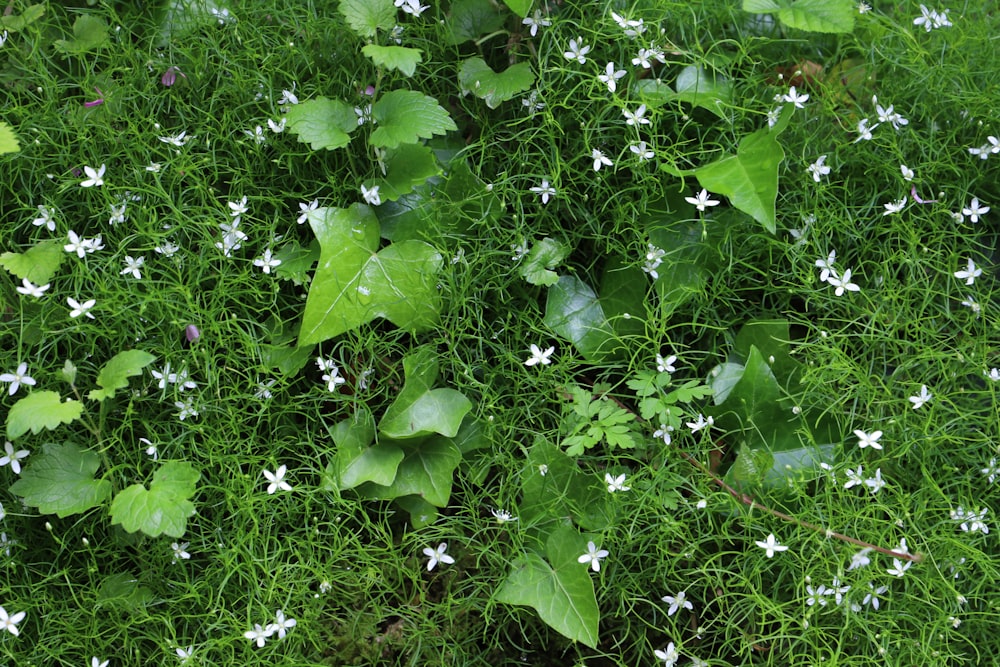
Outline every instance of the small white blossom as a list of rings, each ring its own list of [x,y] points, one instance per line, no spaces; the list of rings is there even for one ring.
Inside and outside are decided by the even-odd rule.
[[[280,465],[273,474],[270,470],[263,470],[263,475],[269,483],[267,490],[268,495],[272,495],[278,490],[291,491],[293,487],[284,479],[288,468],[284,465]]]
[[[882,446],[878,441],[884,432],[880,431],[875,431],[869,434],[861,430],[855,430],[854,433],[858,438],[858,446],[862,449],[869,447],[873,449],[882,450]]]
[[[90,319],[95,319],[94,315],[89,312],[96,304],[96,300],[94,299],[87,300],[81,303],[71,297],[67,298],[67,302],[71,309],[70,316],[72,318],[76,318],[83,314]]]
[[[605,73],[597,76],[598,80],[607,85],[609,92],[613,93],[616,92],[617,86],[617,81],[626,75],[626,70],[617,70],[614,62],[608,62],[605,69]]]
[[[656,357],[657,372],[661,372],[674,373],[676,370],[674,364],[677,360],[677,355],[671,355],[665,358],[661,355],[657,354]]]
[[[589,45],[585,45],[582,38],[578,36],[576,39],[571,39],[569,45],[569,49],[563,53],[564,57],[569,60],[575,60],[580,64],[586,64],[586,54],[590,52],[591,48]]]
[[[977,223],[982,215],[983,216],[990,211],[990,207],[986,206],[981,206],[978,198],[974,197],[968,206],[962,209],[962,215],[967,218],[973,223]]]
[[[595,171],[599,171],[602,165],[607,166],[613,166],[612,162],[603,152],[598,149],[593,149],[591,156],[593,160],[593,167]]]
[[[454,558],[447,554],[448,543],[441,542],[435,550],[429,547],[423,549],[423,554],[428,557],[427,570],[431,572],[439,562],[445,564],[455,564]]]
[[[606,558],[609,554],[608,550],[598,549],[593,541],[588,541],[587,548],[587,552],[578,557],[578,563],[589,563],[593,571],[598,572],[600,569],[600,560]]]
[[[703,188],[695,197],[685,197],[685,201],[695,206],[698,211],[703,212],[709,207],[717,206],[721,201],[712,199],[706,189]]]
[[[627,475],[623,474],[617,476],[613,476],[609,473],[605,473],[605,481],[609,493],[613,493],[619,491],[624,492],[629,491],[632,487],[625,486],[626,476]]]
[[[912,404],[912,409],[916,410],[923,406],[926,403],[931,400],[933,396],[928,390],[926,385],[922,385],[919,394],[914,396],[910,396],[908,399]]]
[[[871,561],[868,555],[873,550],[870,548],[865,548],[860,551],[852,555],[850,564],[847,568],[847,571],[863,568],[870,564]]]
[[[797,91],[795,86],[791,86],[788,93],[782,97],[783,101],[791,103],[797,108],[804,109],[804,104],[809,98],[809,94],[799,94]]]
[[[960,270],[952,274],[957,278],[966,280],[966,285],[972,285],[976,279],[982,274],[982,270],[976,266],[972,259],[967,259],[967,268],[964,270]]]
[[[319,205],[318,199],[315,199],[310,202],[303,202],[298,204],[300,210],[300,214],[297,219],[297,223],[300,224],[307,222],[309,213],[316,210]]]
[[[540,10],[536,9],[532,16],[522,19],[522,24],[530,27],[529,33],[532,37],[536,37],[539,27],[547,27],[551,25],[550,21],[542,17]]]
[[[686,597],[686,591],[682,591],[673,596],[663,596],[661,600],[670,605],[667,613],[669,617],[673,615],[681,609],[693,610],[693,605]]]
[[[254,260],[253,263],[255,266],[260,267],[265,274],[270,274],[272,268],[279,266],[282,262],[280,259],[274,258],[270,249],[266,249],[261,257]]]
[[[187,542],[181,543],[174,542],[170,545],[173,552],[173,558],[175,562],[181,560],[186,560],[191,558],[191,554],[185,550],[191,545]]]
[[[39,298],[43,296],[44,292],[50,288],[51,284],[49,283],[42,285],[35,285],[26,278],[22,278],[22,286],[15,288],[18,293],[28,296]]]
[[[84,166],[84,171],[88,177],[88,178],[80,183],[80,187],[101,187],[104,183],[103,177],[106,171],[106,165],[103,164],[96,170],[88,166]]]
[[[884,204],[885,211],[882,216],[886,216],[894,214],[905,208],[907,201],[907,197],[904,197],[897,201],[891,202]]]
[[[769,559],[777,552],[786,551],[789,547],[780,544],[775,538],[774,534],[769,534],[766,541],[755,541],[755,544],[766,551],[766,555]]]
[[[534,186],[528,189],[540,195],[543,204],[547,204],[550,198],[556,196],[557,193],[555,188],[550,185],[547,179],[543,179],[540,186]]]
[[[532,343],[530,346],[531,357],[523,362],[525,366],[533,366],[540,363],[544,365],[547,365],[551,363],[550,357],[554,352],[554,346],[549,347],[543,351],[540,347]]]
[[[125,264],[123,269],[120,271],[120,275],[131,274],[136,280],[140,280],[142,277],[140,270],[145,261],[145,258],[141,256],[136,258],[127,255],[124,260]]]

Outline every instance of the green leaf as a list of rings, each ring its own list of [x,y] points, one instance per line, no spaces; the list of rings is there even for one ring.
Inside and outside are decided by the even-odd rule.
[[[310,281],[309,273],[320,257],[320,248],[318,243],[314,240],[308,248],[304,248],[297,242],[293,240],[286,243],[274,253],[274,258],[280,260],[281,264],[271,270],[282,280],[291,280],[297,287],[306,284]]]
[[[86,511],[104,502],[111,494],[111,483],[106,480],[95,480],[94,476],[100,466],[100,457],[94,452],[81,450],[73,443],[43,445],[41,454],[35,453],[17,481],[10,487],[10,491],[21,498],[26,505],[37,508],[43,514],[55,514],[61,518]]]
[[[405,143],[416,143],[422,138],[430,138],[435,135],[442,135],[449,131],[456,131],[457,127],[446,110],[441,107],[434,98],[422,94],[416,91],[394,90],[385,94],[373,105],[372,115],[378,126],[369,138],[373,146],[393,148]]]
[[[772,13],[781,9],[781,5],[775,0],[743,0],[742,10],[754,13]]]
[[[749,359],[751,347],[756,347],[762,357],[768,361],[771,371],[782,386],[789,387],[797,382],[801,369],[799,362],[792,358],[789,351],[790,343],[789,324],[787,320],[756,320],[745,324],[740,330],[735,339],[734,352],[742,360]]]
[[[350,141],[350,135],[357,127],[357,118],[351,106],[340,100],[321,97],[305,101],[293,106],[286,115],[289,130],[297,135],[300,142],[309,144],[314,150],[326,149],[332,150],[346,146]]]
[[[56,40],[55,48],[62,53],[72,55],[79,55],[96,49],[104,45],[109,39],[108,27],[104,20],[97,16],[90,14],[82,14],[75,21],[73,27],[74,40]]]
[[[113,525],[120,525],[130,534],[140,530],[151,538],[164,534],[179,539],[185,532],[187,519],[195,514],[194,504],[189,499],[194,495],[200,474],[190,463],[182,461],[165,462],[155,473],[149,489],[140,484],[131,485],[119,493],[112,502],[110,510]]]
[[[137,578],[129,574],[119,572],[104,579],[97,591],[96,598],[97,609],[104,605],[122,608],[132,612],[140,610],[153,602],[155,597],[151,590],[147,587],[139,585]]]
[[[792,28],[821,33],[849,33],[853,31],[857,4],[852,0],[798,0],[789,7],[783,7],[778,10],[778,17],[786,25]]]
[[[373,60],[374,64],[381,67],[398,70],[406,76],[411,77],[415,73],[416,67],[422,60],[421,50],[417,49],[398,46],[384,46],[369,44],[362,47],[362,53]]]
[[[501,30],[506,20],[506,15],[494,4],[488,0],[458,0],[452,3],[446,25],[448,32],[448,43],[454,45],[479,38],[483,36]]]
[[[741,433],[753,448],[766,447],[774,450],[787,448],[786,442],[798,443],[791,407],[783,397],[783,392],[768,363],[755,347],[751,347],[750,354],[739,378],[725,396],[715,420],[721,429]],[[715,383],[717,376],[712,383],[718,404],[720,390]]]
[[[20,152],[20,148],[16,134],[11,126],[4,122],[0,121],[0,155],[10,153]]]
[[[535,75],[529,63],[523,62],[511,66],[501,73],[494,72],[481,57],[473,57],[463,61],[459,69],[459,79],[463,96],[471,92],[477,97],[484,100],[490,109],[494,109],[502,103],[531,88],[535,81]]]
[[[404,447],[405,455],[398,468],[394,480],[388,486],[366,483],[357,490],[366,497],[380,499],[391,499],[409,495],[417,495],[430,504],[439,507],[447,506],[453,482],[454,471],[461,461],[462,455],[457,446],[447,438],[435,437]]]
[[[191,32],[201,25],[215,25],[219,19],[212,11],[221,11],[220,6],[211,0],[170,0],[166,5],[158,31],[156,43],[157,47],[165,47],[173,40],[177,40]]]
[[[440,175],[442,170],[432,149],[422,144],[404,144],[394,149],[387,149],[385,157],[386,174],[382,180],[369,179],[364,186],[369,188],[373,185],[378,185],[380,197],[383,202],[397,200],[431,178]]]
[[[83,406],[80,402],[70,399],[60,403],[59,393],[52,391],[34,391],[27,396],[17,401],[8,411],[6,426],[8,439],[13,440],[30,430],[33,434],[37,434],[44,428],[50,430],[54,429],[61,424],[69,423],[79,418],[82,413]]]
[[[530,283],[536,285],[552,285],[558,282],[559,276],[552,269],[556,268],[566,257],[569,253],[569,248],[564,244],[547,237],[534,245],[518,267],[519,275]]]
[[[453,438],[458,432],[463,418],[472,408],[471,402],[458,391],[445,388],[431,389],[438,375],[437,353],[432,347],[424,346],[403,358],[405,384],[397,397],[386,410],[378,426],[380,433],[390,438],[400,439],[419,437],[433,433],[437,433]]]
[[[413,495],[396,498],[395,501],[400,507],[410,515],[411,526],[415,531],[432,524],[438,518],[438,512],[436,508],[421,497]]]
[[[49,283],[56,273],[62,262],[65,255],[61,242],[57,240],[47,240],[40,242],[23,253],[6,252],[0,255],[0,266],[21,279],[27,279],[35,285],[42,285]]]
[[[600,613],[588,567],[576,561],[579,555],[586,552],[586,539],[571,528],[564,525],[554,530],[548,542],[548,563],[537,553],[527,553],[515,560],[510,573],[497,594],[497,601],[508,604],[530,606],[537,611],[541,620],[561,634],[593,648],[597,646]]]
[[[0,16],[0,31],[6,31],[10,33],[15,33],[20,31],[44,15],[45,11],[45,5],[41,4],[35,4],[27,7],[21,15],[8,15]]]
[[[359,408],[352,417],[338,422],[330,432],[337,448],[333,472],[338,489],[349,489],[354,488],[366,482],[372,482],[385,486],[391,485],[396,476],[398,467],[404,456],[402,449],[390,443],[382,443],[371,446],[376,434],[374,419],[370,411],[365,408]]]
[[[732,105],[732,92],[730,83],[724,76],[707,71],[703,68],[691,65],[681,70],[675,82],[676,94],[676,99],[704,108],[713,113],[724,120],[728,118],[726,107]]]
[[[504,0],[505,5],[521,18],[525,18],[527,15],[532,5],[532,0]]]
[[[648,279],[643,271],[638,267],[624,263],[620,258],[615,257],[605,264],[599,287],[600,303],[609,325],[619,338],[630,336],[643,335],[645,331],[646,295],[648,287]]]
[[[395,26],[396,22],[397,11],[392,0],[341,0],[339,7],[340,12],[345,18],[349,26],[362,38],[370,38],[375,36],[378,30],[389,31]]]
[[[578,525],[587,530],[601,531],[611,523],[613,511],[609,505],[609,495],[598,478],[583,471],[575,460],[544,440],[538,438],[529,451],[527,461],[521,472],[521,499],[517,513],[522,526],[546,526],[550,521],[569,517]]]
[[[87,396],[92,400],[102,400],[113,397],[117,389],[128,387],[128,377],[140,375],[144,368],[155,361],[156,356],[140,350],[129,350],[118,353],[106,363],[99,373],[97,380],[102,389],[91,390]]]
[[[376,252],[379,244],[378,221],[369,207],[357,204],[348,209],[322,208],[309,213],[309,222],[321,246],[320,260],[309,291],[299,337],[299,346],[317,343],[349,331],[378,317],[384,317],[400,327],[415,332],[426,330],[437,321],[441,301],[436,285],[436,277],[444,261],[434,247],[419,241],[403,241]]]
[[[575,276],[561,276],[557,283],[549,287],[544,318],[545,324],[557,334],[570,341],[588,361],[598,362],[604,359],[611,351],[615,343],[615,333],[608,324],[602,307],[594,291]]]

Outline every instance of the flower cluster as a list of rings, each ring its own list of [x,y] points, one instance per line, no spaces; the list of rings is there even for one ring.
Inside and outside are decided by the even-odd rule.
[[[834,266],[836,258],[836,251],[834,250],[829,253],[828,258],[821,258],[814,261],[815,266],[820,269],[820,280],[828,283],[835,288],[835,296],[842,296],[846,290],[856,292],[860,291],[860,287],[851,281],[852,273],[851,269],[846,269],[842,275],[838,271]]]
[[[950,517],[954,522],[958,523],[961,530],[965,532],[980,532],[984,534],[989,534],[989,529],[985,521],[985,517],[989,508],[983,508],[977,512],[965,510],[961,505],[955,509],[950,511]]]
[[[282,610],[278,610],[275,615],[275,621],[263,627],[259,624],[255,624],[253,629],[245,632],[243,636],[255,643],[257,647],[263,647],[268,639],[275,635],[279,638],[284,638],[288,630],[296,625],[297,621],[292,618],[286,618]]]

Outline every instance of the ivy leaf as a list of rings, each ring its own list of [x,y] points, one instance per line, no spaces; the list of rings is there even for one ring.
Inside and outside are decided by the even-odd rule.
[[[459,69],[459,81],[461,85],[462,94],[466,95],[471,92],[477,97],[484,100],[490,109],[494,109],[502,103],[531,88],[535,81],[535,75],[529,63],[523,62],[511,66],[501,73],[494,72],[481,57],[473,57],[463,61]]]
[[[377,123],[377,127],[369,139],[374,146],[394,148],[404,143],[415,143],[422,138],[430,138],[435,135],[442,135],[449,131],[456,131],[457,127],[446,110],[441,107],[434,98],[422,94],[416,91],[402,90],[394,90],[385,94],[373,105],[372,116]]]
[[[0,155],[10,153],[18,153],[20,149],[17,137],[12,127],[4,122],[0,121]]]
[[[357,203],[348,209],[322,208],[309,213],[309,222],[321,246],[320,260],[309,291],[299,336],[299,346],[317,343],[349,331],[378,317],[384,317],[400,327],[415,332],[426,330],[437,321],[441,300],[436,287],[436,276],[443,263],[441,256],[432,246],[420,241],[406,241],[394,244],[378,252],[379,234],[377,219],[369,207]]]
[[[417,49],[398,46],[382,46],[374,44],[368,44],[362,48],[362,53],[371,59],[378,66],[398,70],[409,78],[415,73],[416,67],[422,60],[421,50]]]
[[[579,279],[574,276],[559,277],[558,282],[550,287],[548,291],[544,321],[547,326],[559,335],[571,341],[588,361],[595,362],[602,360],[610,353],[615,341],[615,334],[608,324],[604,311],[594,291]]]
[[[111,494],[111,483],[106,480],[95,480],[94,476],[100,465],[100,458],[95,452],[82,450],[72,443],[43,445],[41,454],[34,454],[18,480],[10,487],[10,491],[21,498],[26,505],[37,508],[43,514],[55,514],[61,518],[86,511],[104,502]]]
[[[56,40],[54,45],[57,50],[65,54],[78,55],[95,50],[106,43],[109,38],[108,27],[104,20],[95,15],[89,14],[82,14],[75,21],[73,27],[74,38],[70,40]]]
[[[549,443],[539,438],[529,450],[528,459],[521,473],[521,500],[517,512],[522,526],[536,526],[548,525],[550,520],[570,517],[578,525],[587,530],[601,531],[610,524],[613,510],[609,504],[610,496],[595,477],[584,472],[576,461]]]
[[[21,15],[8,15],[0,16],[0,30],[15,33],[20,31],[43,16],[45,12],[45,5],[41,4],[35,4],[27,7]]]
[[[732,92],[730,83],[724,76],[707,72],[704,68],[696,66],[688,66],[681,70],[675,82],[676,94],[676,99],[704,108],[723,119],[728,117],[724,107],[732,103]]]
[[[308,248],[304,248],[297,241],[293,240],[286,243],[274,253],[274,258],[280,260],[281,264],[271,270],[282,280],[291,280],[297,287],[310,282],[309,272],[320,258],[320,248],[318,243],[314,240]]]
[[[357,118],[351,106],[340,100],[322,97],[305,101],[293,106],[286,115],[289,130],[297,135],[300,142],[307,143],[315,150],[325,149],[332,150],[346,146],[350,141],[350,135],[357,127]]]
[[[525,553],[514,562],[510,573],[497,594],[498,601],[508,604],[530,606],[537,611],[541,620],[564,636],[593,648],[597,646],[600,613],[588,567],[576,561],[577,557],[586,551],[585,538],[565,524],[552,531],[547,547],[548,563],[537,553]]]
[[[438,375],[437,353],[433,348],[425,346],[403,358],[405,384],[397,397],[386,410],[379,424],[379,431],[387,437],[399,439],[419,437],[433,433],[437,433],[450,437],[456,436],[464,417],[472,408],[471,402],[457,390],[445,388],[431,389]]]
[[[535,285],[552,285],[558,282],[559,276],[552,270],[562,262],[569,253],[569,248],[564,244],[547,237],[534,245],[519,266],[518,271],[522,278]]]
[[[164,534],[178,539],[184,534],[187,519],[196,512],[190,498],[194,495],[200,474],[190,463],[182,461],[165,462],[155,473],[149,489],[140,484],[131,485],[119,493],[112,502],[110,510],[113,525],[121,525],[129,534],[140,530],[152,538]]]
[[[128,377],[140,375],[144,368],[155,361],[156,356],[140,350],[129,350],[118,353],[106,363],[99,373],[96,382],[103,388],[91,390],[87,396],[92,400],[102,400],[113,397],[117,389],[128,387]]]
[[[387,149],[385,158],[386,174],[382,180],[368,180],[363,184],[369,188],[378,184],[380,196],[383,202],[394,201],[411,192],[418,186],[441,173],[441,169],[433,150],[422,144],[404,144],[394,149]]]
[[[59,393],[52,391],[33,391],[27,396],[17,401],[8,411],[6,426],[8,439],[13,440],[30,430],[33,434],[37,434],[44,428],[50,430],[54,429],[61,424],[69,423],[80,417],[83,407],[80,402],[70,399],[60,403]]]
[[[499,8],[489,0],[458,0],[452,3],[446,24],[448,29],[448,43],[455,45],[489,34],[501,29],[507,17]]]
[[[61,242],[57,240],[47,240],[40,242],[23,253],[6,252],[0,255],[0,264],[9,272],[21,279],[26,279],[37,285],[43,285],[49,283],[61,264],[65,255]]]
[[[385,486],[392,484],[404,455],[402,449],[390,443],[371,445],[376,433],[374,418],[369,410],[362,408],[349,418],[337,423],[330,431],[331,436],[337,446],[336,457],[331,470],[337,489],[349,489],[354,488],[366,482],[372,482]]]
[[[395,477],[390,485],[386,486],[369,483],[360,486],[358,492],[369,498],[380,499],[391,499],[416,494],[428,503],[437,507],[444,507],[448,504],[455,470],[463,458],[461,452],[450,439],[437,436],[404,447],[404,457],[399,464]]]
[[[391,0],[341,0],[339,9],[349,25],[359,37],[366,38],[374,37],[379,29],[390,31],[396,23],[397,10]]]

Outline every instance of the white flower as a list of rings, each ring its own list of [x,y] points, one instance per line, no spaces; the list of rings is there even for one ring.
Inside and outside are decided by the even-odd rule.
[[[598,550],[597,547],[593,541],[588,541],[587,550],[588,552],[578,557],[578,563],[589,563],[594,572],[600,571],[600,560],[607,557],[610,553],[606,550],[602,549]]]
[[[907,201],[907,197],[904,197],[897,201],[891,202],[884,204],[885,210],[883,214],[884,217],[898,212],[905,208]]]
[[[174,561],[191,559],[191,554],[185,550],[191,545],[188,542],[182,543],[173,542],[171,545]]]
[[[602,165],[607,166],[613,166],[612,161],[601,151],[593,148],[591,157],[593,160],[593,167],[595,171],[599,171]]]
[[[969,206],[962,209],[962,215],[968,218],[973,223],[978,223],[980,216],[984,215],[990,211],[990,207],[986,206],[980,206],[979,199],[974,197],[970,202]]]
[[[513,522],[517,522],[517,517],[513,516],[510,512],[498,508],[494,508],[496,509],[491,510],[491,514],[495,517],[498,523],[501,524]]]
[[[540,11],[536,9],[531,17],[526,17],[522,20],[522,24],[530,27],[529,33],[532,37],[536,36],[539,27],[547,27],[551,25],[551,22],[544,18],[542,16]]]
[[[664,650],[654,650],[654,654],[657,659],[664,661],[664,667],[673,667],[680,658],[679,654],[673,642],[669,642],[667,646]]]
[[[19,634],[19,630],[16,625],[26,617],[26,612],[19,612],[12,615],[8,615],[7,611],[0,605],[0,629],[4,629],[16,636]]]
[[[327,368],[327,373],[323,375],[321,379],[327,383],[327,390],[331,392],[335,391],[337,386],[346,382],[346,378],[339,376],[339,369],[336,365],[331,363]]]
[[[268,626],[268,630],[273,634],[277,634],[279,639],[285,637],[287,630],[297,625],[297,621],[291,617],[286,619],[283,610],[278,610],[275,615],[275,622]]]
[[[981,473],[987,476],[989,484],[992,484],[1000,474],[1000,467],[996,458],[991,459],[986,468],[981,469]]]
[[[988,371],[984,371],[984,376],[985,376],[995,382],[1000,381],[1000,368],[992,368]]]
[[[32,220],[32,224],[35,226],[45,226],[49,231],[54,232],[56,227],[55,221],[52,217],[51,211],[45,205],[38,205],[37,208],[40,216]]]
[[[653,158],[655,154],[653,150],[648,148],[645,141],[641,141],[636,144],[631,144],[628,149],[639,157],[640,162],[648,160]]]
[[[101,187],[104,183],[103,176],[106,170],[106,165],[103,164],[96,170],[88,166],[84,166],[84,171],[88,178],[80,183],[80,187]]]
[[[804,102],[809,99],[809,94],[798,94],[795,86],[791,86],[788,93],[781,98],[786,102],[793,103],[795,107],[802,109],[804,108]]]
[[[25,458],[31,454],[29,450],[15,450],[12,442],[6,441],[4,445],[5,455],[0,458],[0,468],[9,464],[13,472],[19,475],[21,472],[20,460]]]
[[[114,225],[125,222],[127,218],[127,201],[123,201],[119,206],[112,204],[110,206],[111,212],[111,216],[109,219],[109,224]]]
[[[837,276],[837,272],[833,265],[834,265],[836,258],[836,251],[832,250],[826,259],[817,259],[814,263],[816,267],[820,268],[820,280],[826,282],[831,275]]]
[[[878,430],[869,434],[861,430],[855,430],[854,433],[858,438],[858,446],[862,449],[869,447],[873,449],[881,450],[883,449],[882,445],[878,443],[878,439],[882,436],[883,432]]]
[[[886,484],[881,475],[881,471],[880,468],[876,470],[875,476],[864,480],[864,484],[869,487],[873,495],[878,493]]]
[[[613,11],[612,10],[611,15],[613,19],[623,30],[625,35],[630,38],[634,38],[644,33],[646,30],[643,19],[633,20],[628,20]]]
[[[253,265],[260,267],[265,274],[270,274],[272,268],[279,266],[283,262],[280,260],[273,257],[270,249],[266,249],[261,257],[254,260]]]
[[[540,347],[532,343],[530,346],[531,357],[523,362],[525,366],[533,366],[539,363],[546,365],[551,363],[550,357],[554,352],[554,346],[549,347],[543,351]]]
[[[157,173],[161,170],[162,166],[160,163],[152,162],[144,168],[148,172]]]
[[[977,318],[981,310],[981,306],[976,302],[971,295],[966,297],[966,299],[962,300],[961,304],[971,309],[975,314]]]
[[[419,0],[395,0],[395,6],[401,8],[403,12],[414,16],[420,16],[422,12],[429,8],[429,6],[423,6],[419,4]]]
[[[759,547],[765,549],[767,558],[773,557],[774,553],[777,552],[786,551],[789,547],[780,544],[775,538],[774,533],[768,535],[766,541],[755,541],[755,544]]]
[[[657,354],[656,357],[657,372],[663,372],[674,373],[676,370],[674,364],[677,360],[677,355],[671,355],[665,358],[661,355]]]
[[[900,167],[902,175],[905,181],[909,182],[913,179],[915,175],[913,170],[908,167],[904,164],[901,164]]]
[[[244,195],[239,202],[235,202],[231,201],[226,203],[230,211],[230,215],[235,218],[238,218],[248,212],[248,198]],[[234,227],[239,223],[234,221],[233,225]]]
[[[361,193],[363,198],[366,203],[373,206],[377,206],[381,204],[381,199],[379,193],[380,186],[376,185],[370,189],[363,185],[361,185]]]
[[[268,495],[274,494],[278,489],[291,492],[292,488],[285,479],[287,468],[285,465],[280,465],[273,474],[268,470],[263,470],[263,476],[270,482],[267,488]]]
[[[685,201],[695,206],[698,211],[704,212],[707,207],[719,205],[720,201],[711,199],[709,194],[706,189],[703,188],[695,197],[685,197]]]
[[[174,649],[177,656],[180,660],[181,664],[185,664],[192,658],[194,650],[193,646],[190,646],[186,648],[182,648],[178,647]]]
[[[661,423],[658,429],[654,431],[653,436],[655,438],[660,438],[664,441],[665,445],[670,445],[672,441],[672,437],[671,434],[674,430],[673,426]]]
[[[886,570],[887,573],[895,576],[898,578],[904,576],[905,572],[911,567],[912,561],[907,560],[905,564],[899,559],[893,558],[893,567]]]
[[[171,257],[179,251],[180,247],[176,244],[173,243],[168,240],[165,240],[155,247],[154,246],[154,251],[166,257]]]
[[[681,591],[676,594],[676,596],[663,596],[661,600],[670,605],[668,612],[668,616],[672,616],[682,608],[693,610],[693,606],[691,602],[687,600],[685,591]]]
[[[967,259],[967,269],[956,271],[953,275],[957,278],[966,280],[966,285],[972,285],[977,277],[978,277],[982,274],[982,270],[976,267],[972,259]]]
[[[95,319],[94,315],[88,311],[96,305],[96,299],[91,299],[81,303],[80,303],[71,297],[66,299],[68,304],[72,309],[70,315],[71,318],[75,318],[84,315],[90,319]]]
[[[64,245],[64,250],[69,253],[75,252],[79,258],[83,258],[87,253],[91,243],[90,240],[79,237],[74,231],[70,230],[68,233],[68,238],[70,243]]]
[[[913,404],[912,407],[915,410],[921,407],[931,399],[933,395],[929,393],[926,385],[922,385],[919,394],[908,398],[909,401]]]
[[[543,179],[540,186],[536,186],[529,188],[530,191],[539,194],[543,204],[547,204],[550,198],[556,196],[557,192],[549,183],[547,179]]]
[[[863,466],[859,466],[856,470],[847,469],[846,473],[848,480],[843,487],[844,489],[848,489],[854,486],[864,484],[864,479],[862,478]]]
[[[850,563],[846,571],[850,571],[864,567],[870,564],[871,561],[868,555],[872,550],[871,548],[865,548],[858,552],[852,555]]]
[[[937,13],[932,10],[929,10],[925,5],[920,4],[921,15],[913,20],[913,25],[924,25],[926,32],[930,32],[933,28],[933,22],[932,17]]]
[[[610,473],[606,473],[604,478],[609,493],[613,493],[617,491],[627,492],[632,488],[624,485],[626,479],[626,474],[621,474],[616,477],[611,475]]]
[[[197,417],[200,413],[194,406],[192,398],[189,398],[184,401],[175,401],[174,405],[179,411],[177,416],[179,420],[183,421],[187,418],[192,416]]]
[[[569,45],[569,49],[563,54],[566,59],[571,60],[575,60],[580,64],[586,64],[586,54],[590,52],[591,48],[590,46],[584,44],[582,38],[578,36],[576,39],[571,39]]]
[[[307,222],[309,212],[317,210],[319,203],[317,198],[308,203],[304,202],[298,204],[300,210],[300,214],[297,219],[297,223],[300,224]]]
[[[899,130],[901,125],[908,125],[908,120],[902,117],[899,113],[894,111],[893,105],[889,105],[886,109],[877,103],[877,97],[873,95],[872,101],[876,108],[876,112],[878,116],[880,123],[884,122],[888,122],[893,125],[894,129]]]
[[[850,282],[851,274],[851,269],[846,269],[843,276],[831,275],[827,278],[827,282],[831,285],[835,287],[835,296],[841,296],[845,291],[851,291],[856,292],[860,291],[860,287],[856,284]]]
[[[281,97],[277,101],[278,105],[284,106],[287,105],[294,105],[299,103],[299,99],[294,93],[297,83],[293,82],[292,90],[283,89]]]
[[[51,284],[49,283],[43,285],[37,286],[30,282],[27,278],[22,278],[22,287],[17,287],[16,291],[24,295],[38,298],[42,297],[44,292],[50,288]]]
[[[880,600],[878,596],[882,595],[887,592],[888,588],[887,586],[882,586],[875,588],[873,582],[868,582],[868,585],[870,592],[866,594],[862,602],[862,605],[869,605],[876,610],[878,610],[880,605]],[[902,570],[905,571],[906,567]]]
[[[256,643],[257,647],[263,647],[272,633],[270,632],[259,624],[255,624],[253,629],[245,632],[244,636],[252,641]]]
[[[454,564],[455,560],[451,556],[446,554],[448,547],[447,543],[441,542],[435,550],[429,547],[423,549],[423,554],[428,556],[427,570],[431,572],[439,562],[445,564]]]
[[[816,183],[820,182],[822,176],[827,175],[832,171],[830,167],[824,164],[827,155],[821,155],[816,161],[807,168],[807,172],[811,174],[813,179]]]
[[[697,419],[695,422],[687,422],[685,425],[694,433],[695,433],[707,427],[710,427],[714,425],[714,418],[710,416],[706,419],[700,412]]]
[[[605,73],[597,75],[598,80],[607,85],[609,92],[613,93],[616,92],[617,85],[616,81],[626,76],[626,70],[617,70],[614,62],[608,62],[606,66]]]
[[[828,602],[826,596],[829,593],[824,585],[820,585],[816,588],[810,585],[806,586],[807,597],[806,602],[807,606],[826,606]]]
[[[643,271],[650,275],[654,280],[658,279],[659,275],[657,271],[658,267],[662,264],[662,259],[666,253],[663,249],[658,248],[649,242],[647,252],[645,258],[645,262],[643,267]]]
[[[184,146],[186,142],[195,137],[186,137],[186,131],[182,131],[181,133],[175,136],[169,136],[159,137],[159,141],[179,147]]]
[[[257,125],[253,130],[243,130],[243,133],[253,139],[257,145],[265,143],[266,137],[261,126]]]
[[[120,271],[120,275],[131,274],[134,278],[138,280],[142,278],[140,270],[145,261],[144,257],[132,258],[134,257],[126,255],[124,268]]]
[[[647,106],[643,104],[638,107],[636,111],[632,112],[627,109],[623,109],[622,112],[626,119],[626,124],[632,126],[647,124],[650,124],[650,120],[644,117],[647,110]]]
[[[771,128],[775,126],[780,118],[781,113],[783,109],[783,106],[778,106],[771,109],[767,112],[767,117],[768,127]]]
[[[869,119],[865,118],[860,120],[858,123],[857,130],[859,137],[852,143],[857,143],[863,140],[872,140],[872,131],[881,124],[877,122],[874,126],[868,127]]]
[[[270,130],[274,133],[280,133],[284,132],[287,122],[287,117],[282,116],[279,123],[277,123],[270,119],[267,120],[267,124]]]
[[[21,362],[14,373],[6,373],[0,374],[0,382],[10,383],[9,391],[9,395],[14,395],[17,391],[21,384],[29,386],[33,386],[37,383],[34,379],[27,375],[27,362]]]
[[[631,61],[633,65],[639,65],[646,69],[651,69],[651,59],[655,58],[656,52],[650,49],[641,48],[638,53]]]

